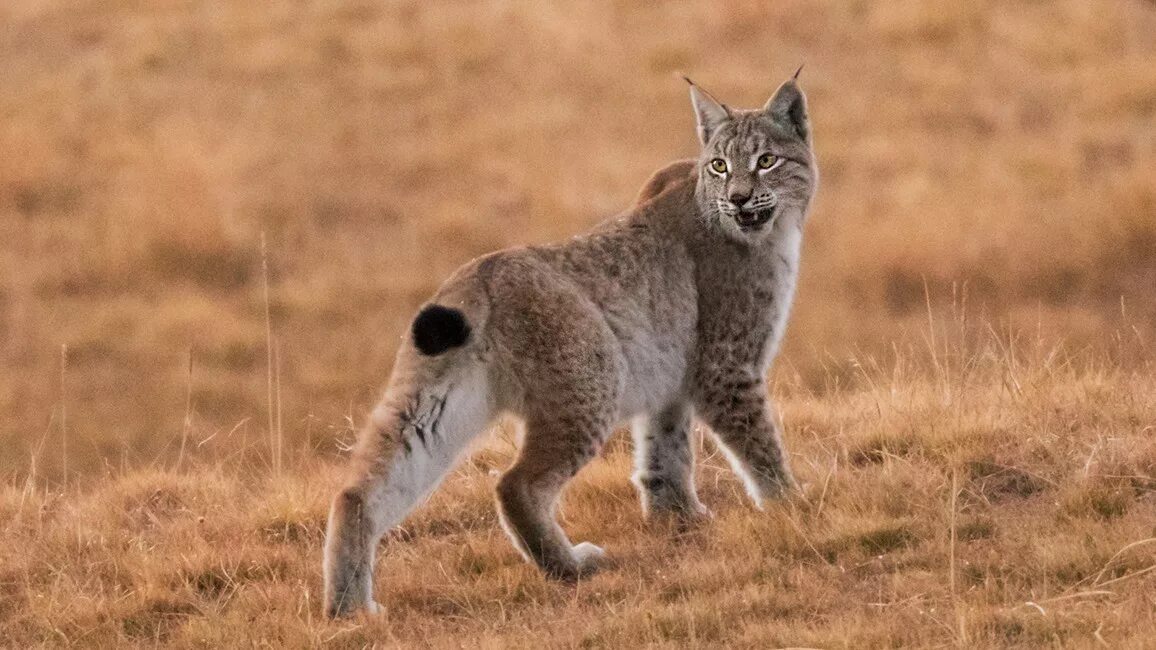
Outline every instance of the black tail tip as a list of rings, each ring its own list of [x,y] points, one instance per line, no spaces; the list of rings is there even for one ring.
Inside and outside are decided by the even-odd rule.
[[[464,315],[460,310],[435,304],[423,308],[413,322],[412,329],[413,342],[420,353],[429,356],[438,355],[450,349],[464,345],[470,336],[471,329]]]

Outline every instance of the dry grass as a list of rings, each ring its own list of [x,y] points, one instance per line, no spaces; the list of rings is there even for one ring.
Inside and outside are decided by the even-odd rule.
[[[995,344],[985,351],[942,361],[940,375],[863,373],[873,387],[815,396],[802,384],[786,381],[779,388],[789,440],[807,499],[754,512],[742,498],[741,487],[709,444],[700,453],[699,487],[717,517],[693,530],[642,522],[623,443],[585,470],[564,498],[561,517],[574,538],[606,545],[612,561],[607,570],[573,587],[547,581],[519,558],[496,524],[490,489],[513,449],[497,436],[385,543],[378,565],[378,597],[388,610],[382,618],[330,623],[318,616],[319,562],[326,506],[337,479],[332,466],[306,462],[279,479],[225,464],[199,466],[182,473],[154,470],[112,476],[84,496],[9,485],[0,496],[2,530],[0,636],[15,646],[71,644],[276,645],[487,647],[783,646],[844,647],[919,646],[1142,646],[1156,635],[1156,402],[1152,366],[1127,374],[1048,349],[1013,361]]]
[[[451,270],[475,255],[507,245],[563,239],[624,208],[652,169],[695,151],[692,114],[679,70],[736,105],[757,105],[803,61],[823,179],[807,238],[802,286],[785,352],[788,363],[815,388],[834,375],[856,381],[850,357],[887,352],[893,340],[912,336],[924,322],[925,285],[937,309],[965,289],[970,312],[986,320],[1094,346],[1124,321],[1156,333],[1156,75],[1156,10],[1140,1],[977,2],[948,10],[938,2],[720,2],[655,6],[608,1],[552,9],[532,4],[341,0],[330,2],[191,0],[154,7],[124,0],[81,2],[9,0],[0,10],[6,33],[0,46],[0,316],[0,445],[0,475],[22,479],[45,428],[59,428],[59,346],[69,345],[70,467],[83,477],[102,467],[175,462],[184,425],[188,350],[194,355],[192,441],[218,434],[210,458],[245,445],[268,458],[266,351],[260,234],[267,233],[273,332],[281,347],[284,455],[333,451],[333,436],[367,409],[388,370],[398,333],[414,309]],[[47,478],[60,475],[59,436],[52,435],[38,466]]]
[[[0,11],[0,353],[0,645],[218,644],[226,634],[274,644],[589,645],[1051,645],[1141,646],[1155,634],[1153,493],[1156,300],[1156,12],[1150,2],[875,2],[545,3],[185,0],[178,2],[7,0]],[[568,496],[563,515],[575,537],[606,543],[618,565],[573,589],[547,583],[519,562],[494,525],[488,489],[511,449],[496,439],[389,543],[379,567],[387,618],[339,626],[318,620],[319,534],[342,445],[375,396],[412,309],[460,262],[497,247],[565,238],[626,206],[651,169],[696,150],[682,71],[735,105],[756,105],[802,61],[823,179],[808,233],[796,314],[775,376],[788,436],[810,500],[755,514],[708,446],[701,483],[718,519],[695,531],[645,528],[626,480],[624,442],[588,469]]]

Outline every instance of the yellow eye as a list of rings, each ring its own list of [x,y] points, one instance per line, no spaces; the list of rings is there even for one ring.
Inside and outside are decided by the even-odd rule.
[[[727,162],[720,158],[715,158],[710,163],[710,168],[715,172],[721,174],[725,174],[728,169]]]
[[[768,153],[764,153],[758,158],[757,163],[759,169],[769,169],[775,165],[778,160],[776,156]]]

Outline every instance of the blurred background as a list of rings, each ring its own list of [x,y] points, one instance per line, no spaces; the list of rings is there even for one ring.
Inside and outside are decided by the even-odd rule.
[[[159,3],[127,0],[6,0],[0,17],[0,476],[83,479],[141,464],[175,464],[183,442],[188,457],[268,462],[271,428],[281,431],[286,459],[338,454],[387,377],[394,350],[414,310],[448,273],[473,256],[506,246],[563,240],[626,208],[652,169],[698,152],[683,72],[733,106],[756,107],[803,62],[822,180],[807,232],[796,312],[776,371],[817,392],[854,384],[861,364],[886,365],[927,340],[929,318],[953,322],[961,330],[1056,341],[1123,363],[1121,336],[1145,347],[1156,333],[1156,4],[1139,0],[975,1],[970,3],[829,1],[671,3],[364,0],[190,0]]]

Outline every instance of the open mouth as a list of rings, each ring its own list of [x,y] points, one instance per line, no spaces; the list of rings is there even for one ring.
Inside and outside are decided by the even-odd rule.
[[[761,229],[766,224],[772,221],[775,213],[775,208],[768,208],[768,209],[753,211],[741,211],[735,215],[736,222],[743,231],[752,231]]]

